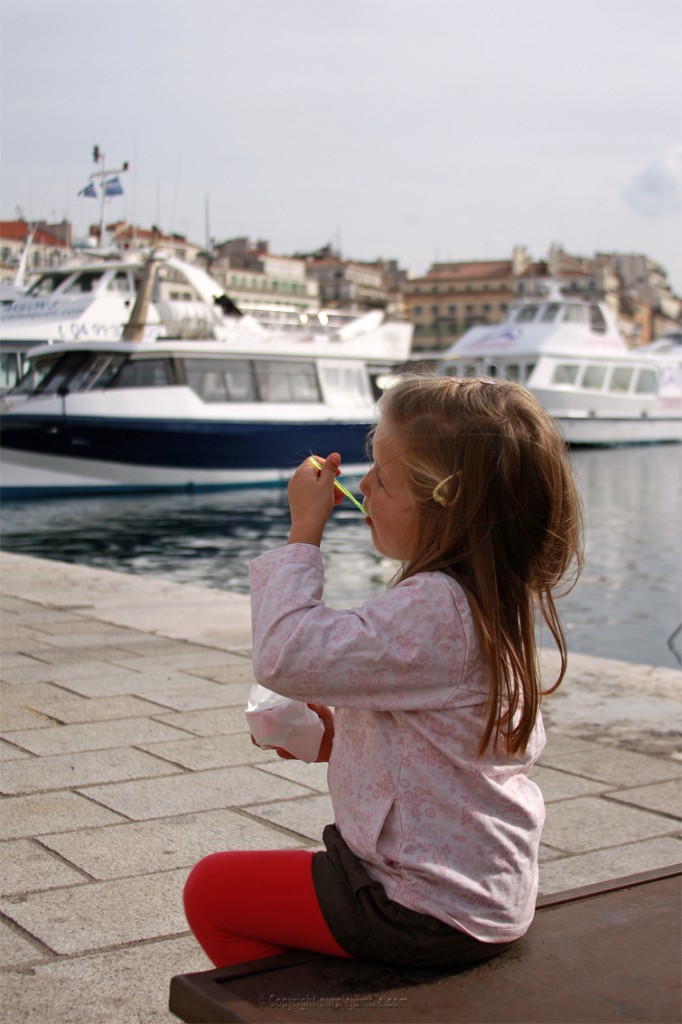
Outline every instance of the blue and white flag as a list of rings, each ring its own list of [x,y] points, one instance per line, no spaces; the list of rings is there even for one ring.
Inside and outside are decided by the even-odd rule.
[[[95,188],[94,183],[90,182],[82,189],[78,192],[78,196],[80,197],[97,198],[97,193]]]
[[[104,182],[104,195],[108,197],[122,195],[123,191],[119,178],[116,176],[108,179]]]

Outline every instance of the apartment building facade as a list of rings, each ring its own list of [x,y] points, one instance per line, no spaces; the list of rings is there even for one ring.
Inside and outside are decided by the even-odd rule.
[[[479,324],[496,323],[503,319],[514,296],[514,278],[527,270],[528,261],[523,250],[510,259],[466,262],[435,262],[424,276],[408,279],[405,284],[404,299],[407,315],[414,325],[413,351],[437,352],[450,347],[469,327]]]
[[[291,315],[302,315],[320,308],[319,288],[316,281],[308,275],[305,259],[270,254],[268,241],[260,240],[253,243],[245,236],[225,241],[216,246],[207,261],[207,269],[211,276],[223,286],[231,299],[243,313],[257,313],[260,319],[276,321]]]
[[[52,225],[45,222],[31,223],[20,219],[12,221],[0,221],[0,284],[11,284],[15,279],[23,257],[26,256],[26,275],[59,266],[71,254],[73,241],[71,225],[67,222]]]

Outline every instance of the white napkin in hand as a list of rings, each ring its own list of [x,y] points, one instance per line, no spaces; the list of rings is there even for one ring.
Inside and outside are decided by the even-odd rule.
[[[320,717],[303,702],[285,697],[255,683],[251,688],[245,710],[248,724],[254,740],[265,749],[281,747],[301,760],[310,763],[315,761],[318,756],[324,732],[324,726]]]

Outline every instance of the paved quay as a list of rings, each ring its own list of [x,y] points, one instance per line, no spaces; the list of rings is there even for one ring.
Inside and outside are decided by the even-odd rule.
[[[242,710],[251,681],[249,601],[246,596],[1,552],[2,641],[0,725],[1,791],[0,999],[7,1024],[166,1024],[177,1019],[166,1009],[171,975],[210,967],[187,930],[180,901],[188,868],[200,857],[219,848],[317,848],[323,825],[332,820],[324,767],[284,761],[251,745]],[[680,862],[681,784],[679,671],[574,655],[562,687],[544,706],[549,743],[534,776],[546,796],[547,816],[541,855],[541,890],[545,893]]]

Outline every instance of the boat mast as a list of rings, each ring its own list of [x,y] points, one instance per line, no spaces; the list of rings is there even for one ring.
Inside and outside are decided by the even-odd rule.
[[[104,153],[101,152],[99,146],[95,145],[93,148],[93,159],[95,163],[101,165],[101,169],[91,173],[89,177],[91,182],[97,178],[101,179],[100,191],[101,197],[100,227],[99,230],[99,247],[103,249],[105,212],[105,204],[106,194],[105,181],[106,177],[124,172],[129,169],[129,164],[126,160],[120,168],[106,168],[106,159]]]

